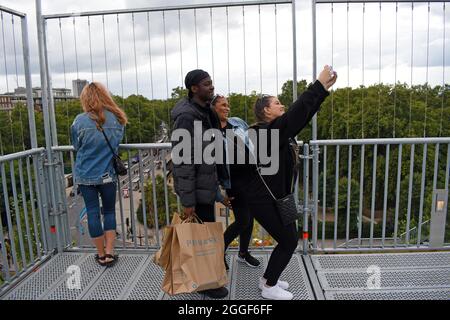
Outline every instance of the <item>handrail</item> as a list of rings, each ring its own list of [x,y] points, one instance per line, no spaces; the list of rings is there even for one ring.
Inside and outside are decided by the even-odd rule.
[[[123,150],[132,150],[137,149],[144,150],[163,149],[168,150],[166,149],[171,149],[172,147],[171,143],[141,143],[139,144],[122,144],[118,147]]]
[[[207,9],[214,8],[230,7],[245,6],[266,5],[281,4],[291,4],[293,1],[281,0],[262,0],[258,1],[247,1],[235,2],[221,3],[199,4],[190,5],[174,6],[146,8],[132,9],[108,10],[86,12],[55,14],[47,15],[43,15],[43,19],[53,19],[75,17],[91,16],[121,14],[126,14],[148,12],[170,11],[179,10]]]
[[[400,144],[417,144],[440,143],[445,144],[450,143],[450,137],[433,137],[431,138],[394,138],[372,139],[347,139],[325,140],[314,140],[310,141],[310,145],[322,146],[351,145],[372,145],[379,144],[377,145]]]
[[[26,14],[9,8],[5,7],[0,5],[0,11],[2,11],[19,17],[24,18],[26,17]]]
[[[171,149],[172,146],[171,143],[142,143],[138,144],[120,144],[119,147],[122,150],[132,150],[137,149],[144,150],[165,149],[163,150]],[[74,147],[69,145],[66,146],[60,146],[52,147],[53,152],[54,151],[60,151],[64,152],[75,151]]]
[[[34,148],[36,149],[32,149],[19,152],[11,154],[0,156],[0,163],[16,160],[22,158],[33,155],[38,154],[39,154],[45,151],[45,148]]]

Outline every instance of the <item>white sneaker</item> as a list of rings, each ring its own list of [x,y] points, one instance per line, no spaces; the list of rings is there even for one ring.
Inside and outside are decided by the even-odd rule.
[[[279,279],[276,285],[277,287],[278,285],[281,289],[286,290],[290,287],[289,286],[288,282],[280,280]],[[259,280],[259,289],[262,290],[264,286],[265,285],[267,280],[265,280],[262,276]]]
[[[262,297],[266,299],[275,300],[292,300],[293,298],[293,294],[281,288],[277,285],[276,286],[270,287],[263,286],[262,291]]]

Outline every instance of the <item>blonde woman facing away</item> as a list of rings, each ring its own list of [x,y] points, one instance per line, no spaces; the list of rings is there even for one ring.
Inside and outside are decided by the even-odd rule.
[[[113,167],[112,159],[113,155],[111,148],[117,154],[119,146],[124,134],[124,127],[127,123],[127,116],[116,104],[107,90],[102,84],[95,82],[85,86],[79,98],[84,112],[76,117],[71,128],[72,143],[76,152],[74,175],[75,182],[79,187],[84,200],[87,211],[89,233],[97,249],[96,260],[101,266],[111,266],[117,261],[118,256],[114,254],[114,244],[116,236],[116,218],[115,211],[117,175]],[[100,209],[99,195],[101,197],[102,209]],[[103,225],[101,218],[103,214]]]

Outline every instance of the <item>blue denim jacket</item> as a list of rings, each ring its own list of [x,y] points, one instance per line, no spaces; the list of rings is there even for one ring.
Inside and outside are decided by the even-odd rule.
[[[78,115],[73,122],[71,129],[71,135],[73,147],[77,153],[76,156],[74,172],[74,179],[76,184],[89,185],[96,185],[108,183],[116,180],[117,177],[112,164],[112,154],[102,133],[97,128],[95,123],[86,112]],[[109,140],[112,147],[117,155],[119,145],[123,137],[125,127],[121,125],[114,114],[109,111],[105,110],[105,114],[106,120],[103,126],[104,131]]]
[[[237,117],[228,118],[228,122],[232,127],[233,132],[234,130],[234,134],[244,141],[245,146],[248,148],[250,153],[253,153],[254,149],[253,143],[251,141],[248,136],[248,130],[249,126],[245,121]],[[221,186],[226,189],[231,189],[231,183],[230,179],[229,179],[219,181]],[[215,200],[219,202],[223,201],[223,197],[219,189]],[[225,155],[226,159],[226,168],[228,173],[228,177],[230,177],[230,172],[229,163],[227,155]],[[225,150],[227,150],[228,144],[227,138],[224,140],[225,146]]]

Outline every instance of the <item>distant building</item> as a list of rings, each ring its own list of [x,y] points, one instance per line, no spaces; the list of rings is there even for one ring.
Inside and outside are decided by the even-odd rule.
[[[11,111],[13,108],[12,96],[11,95],[3,94],[4,95],[0,95],[0,111]]]
[[[70,89],[62,88],[54,88],[52,89],[53,93],[53,97],[56,98],[65,98],[72,97],[72,92]]]
[[[27,102],[27,93],[26,88],[22,87],[18,87],[13,92],[0,95],[0,111],[9,111],[13,109],[16,105],[20,103],[26,106]],[[52,88],[54,102],[56,103],[74,99],[72,95],[72,91],[70,89],[62,88]],[[34,87],[32,90],[33,100],[34,106],[36,110],[42,110],[42,89],[39,87]]]
[[[82,80],[78,79],[72,81],[73,95],[73,97],[78,98],[79,98],[82,91],[85,86],[88,85],[88,81],[86,80]]]
[[[14,90],[14,95],[17,96],[26,96],[27,92],[26,93],[26,88],[24,87],[19,87]]]
[[[70,89],[62,88],[52,88],[53,96],[53,98],[72,98],[72,92]],[[36,87],[34,88],[33,89],[33,97],[36,98],[42,98],[42,90],[40,87]]]

